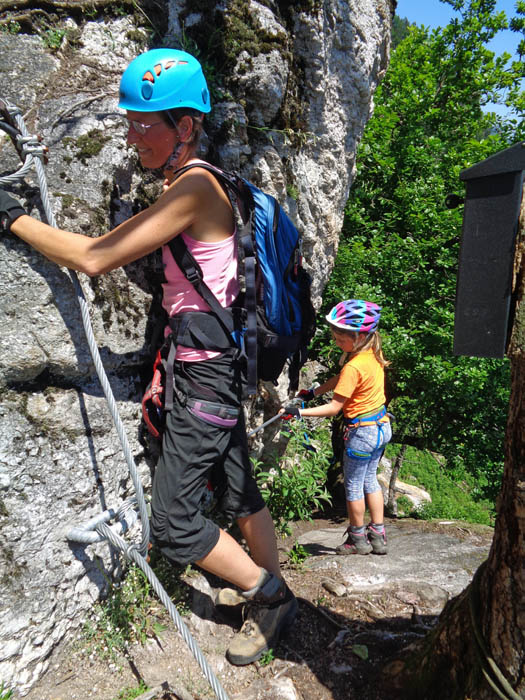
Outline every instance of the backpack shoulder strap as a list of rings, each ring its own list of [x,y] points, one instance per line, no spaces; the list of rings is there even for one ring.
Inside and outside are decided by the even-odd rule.
[[[233,207],[237,208],[244,224],[249,216],[249,212],[245,203],[245,199],[246,195],[242,184],[242,179],[236,175],[223,170],[204,161],[201,162],[191,163],[173,172],[174,181],[184,173],[194,168],[201,168],[209,172],[214,175],[221,185],[226,193]]]
[[[221,305],[213,293],[203,280],[203,276],[202,269],[189,250],[186,244],[180,235],[168,241],[168,245],[175,261],[186,278],[205,302],[207,303],[211,310],[222,324],[226,332],[230,335],[230,317],[227,310]],[[232,337],[232,344],[236,343]]]
[[[256,261],[255,246],[253,234],[254,200],[250,189],[239,176],[224,171],[206,162],[199,162],[187,165],[174,172],[174,179],[193,168],[199,167],[208,171],[216,177],[226,193],[233,208],[238,211],[242,222],[242,230],[236,232],[240,250],[239,262],[244,268],[245,288],[245,306],[247,314],[244,344],[247,361],[247,387],[246,392],[248,396],[255,395],[257,386],[257,366]],[[189,281],[222,322],[221,315],[224,310],[202,279],[202,271],[179,235],[169,242],[170,249],[177,263]],[[201,279],[196,281],[194,272],[190,271],[191,278],[186,274],[185,265],[189,270],[192,265]]]

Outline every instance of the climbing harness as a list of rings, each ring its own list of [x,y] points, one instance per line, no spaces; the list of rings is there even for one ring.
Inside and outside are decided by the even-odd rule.
[[[124,502],[118,510],[108,509],[86,523],[69,531],[66,536],[68,540],[85,544],[107,541],[143,571],[156,594],[167,609],[175,625],[197,661],[203,673],[219,700],[228,700],[228,697],[166,592],[146,560],[150,536],[148,511],[142,486],[116,402],[101,360],[90,319],[88,305],[77,275],[74,270],[68,270],[79,303],[84,329],[92,359],[118,434],[135,491],[135,497]],[[35,166],[42,202],[47,220],[51,226],[56,227],[56,222],[51,208],[43,164],[47,150],[37,137],[28,134],[20,109],[0,97],[0,128],[10,136],[24,165],[14,174],[0,177],[0,185],[11,184],[20,180]],[[127,542],[122,536],[139,518],[142,523],[142,535],[140,544]],[[114,519],[119,521],[111,526],[107,523]]]
[[[391,420],[384,405],[380,410],[374,413],[368,413],[359,415],[353,418],[345,418],[343,420],[345,427],[343,434],[343,441],[346,443],[351,431],[361,427],[368,426],[377,425],[378,431],[376,445],[374,450],[378,449],[381,443],[383,436],[383,425]],[[346,452],[349,457],[360,459],[369,459],[373,452],[356,451],[347,446]]]
[[[196,398],[190,397],[178,389],[174,371],[174,364],[177,345],[173,342],[172,337],[168,336],[165,343],[157,352],[153,367],[153,377],[147,387],[142,399],[142,413],[144,422],[149,433],[158,440],[162,439],[166,421],[166,414],[173,409],[174,396],[188,411],[206,423],[229,429],[233,428],[237,424],[241,409],[220,402],[220,398],[214,391],[199,384],[186,375],[187,382],[200,394],[205,394],[208,398]]]
[[[162,348],[157,351],[153,367],[153,376],[144,393],[142,400],[142,414],[144,422],[148,431],[155,439],[161,440],[165,425],[165,407],[166,367],[166,360],[162,355]]]
[[[388,420],[383,420],[387,415],[386,408],[383,406],[380,410],[374,413],[368,413],[359,415],[353,418],[344,418],[344,424],[353,428],[378,424],[382,422],[388,422]]]

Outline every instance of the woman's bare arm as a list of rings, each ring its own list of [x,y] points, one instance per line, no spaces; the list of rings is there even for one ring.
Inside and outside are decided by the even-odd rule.
[[[216,208],[224,212],[224,205],[217,192],[215,183],[209,179],[212,175],[200,170],[185,174],[161,195],[158,200],[149,207],[102,236],[94,238],[49,226],[31,217],[24,215],[16,219],[11,226],[11,231],[48,258],[59,264],[85,273],[92,276],[101,274],[136,260],[154,251],[181,232],[190,230],[196,226],[200,231],[199,221],[203,219],[208,223],[209,214]],[[225,216],[209,235],[216,235],[218,240],[231,233],[231,223],[224,225]]]

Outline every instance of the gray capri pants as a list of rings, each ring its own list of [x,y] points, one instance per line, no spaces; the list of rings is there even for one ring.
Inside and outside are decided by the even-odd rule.
[[[386,445],[392,436],[391,422],[378,422],[373,425],[364,425],[353,428],[349,425],[346,436],[343,464],[346,501],[355,501],[363,499],[365,494],[374,493],[381,489],[376,477],[378,465]]]

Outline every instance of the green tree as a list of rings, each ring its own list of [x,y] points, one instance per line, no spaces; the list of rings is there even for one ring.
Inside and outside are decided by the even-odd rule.
[[[391,39],[391,46],[393,50],[405,39],[408,34],[408,29],[410,24],[407,18],[401,18],[395,14],[392,22]]]
[[[403,442],[443,453],[451,470],[460,461],[477,477],[481,495],[496,496],[501,475],[504,429],[508,403],[509,369],[507,361],[452,356],[455,289],[462,209],[446,209],[446,194],[458,191],[460,171],[523,137],[521,80],[524,66],[506,54],[495,56],[485,45],[508,23],[504,13],[495,11],[495,0],[449,0],[460,16],[445,27],[433,31],[413,26],[393,54],[389,69],[375,96],[375,112],[367,126],[358,155],[358,172],[347,207],[343,232],[336,264],[324,298],[327,309],[342,298],[359,297],[375,301],[384,307],[382,322],[386,356],[393,362],[388,374],[388,390]],[[483,109],[488,103],[509,103],[509,115],[504,119]]]
[[[522,621],[525,586],[522,551],[525,528],[524,464],[525,460],[525,315],[525,251],[523,223],[515,257],[514,324],[509,354],[512,367],[512,393],[508,412],[509,362],[452,356],[454,306],[461,210],[449,210],[443,205],[447,193],[458,191],[459,171],[524,138],[524,61],[512,61],[510,56],[495,57],[486,47],[487,42],[508,23],[504,15],[495,11],[494,0],[449,0],[460,16],[444,29],[432,32],[414,27],[395,52],[387,75],[376,96],[376,109],[366,131],[358,158],[359,171],[346,214],[345,230],[335,270],[325,299],[327,307],[343,297],[362,296],[383,304],[386,352],[393,363],[389,386],[403,441],[438,450],[448,456],[448,466],[462,459],[493,494],[498,490],[505,418],[509,412],[505,445],[505,461],[493,542],[488,560],[478,571],[467,589],[447,604],[435,629],[417,646],[403,652],[382,671],[383,697],[413,699],[488,700],[525,697],[525,644]],[[518,2],[510,27],[523,33],[525,26],[525,2]],[[482,109],[491,103],[505,103],[510,111],[504,119]],[[519,55],[525,55],[525,43],[520,43]]]

